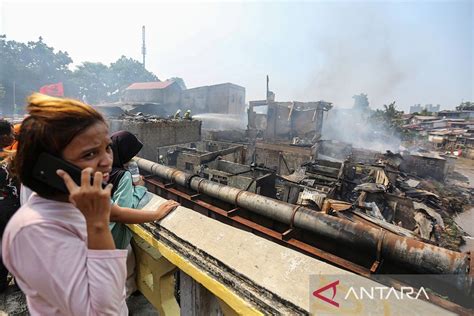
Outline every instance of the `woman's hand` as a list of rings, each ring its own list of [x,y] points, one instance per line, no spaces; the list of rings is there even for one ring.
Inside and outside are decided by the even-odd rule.
[[[152,211],[148,210],[135,209],[131,208],[121,207],[115,204],[112,205],[110,220],[114,222],[119,222],[127,224],[137,224],[156,221],[160,220],[163,218],[181,204],[171,200],[168,200],[162,204],[155,210]]]
[[[136,186],[145,186],[144,177],[140,175],[140,180],[139,180],[135,182],[133,182],[133,185]]]
[[[171,212],[181,205],[177,202],[173,200],[168,200],[159,206],[157,210],[154,211],[156,218],[153,219],[156,221],[158,221],[165,217]]]
[[[110,231],[108,226],[111,208],[111,204],[110,200],[112,185],[108,184],[103,190],[102,185],[103,175],[100,171],[94,174],[93,184],[90,183],[91,174],[93,170],[92,168],[85,168],[81,174],[81,184],[79,187],[66,172],[62,170],[57,170],[57,174],[62,178],[69,192],[69,199],[71,203],[75,205],[84,216],[86,221],[87,229],[87,241],[89,249],[103,250],[110,249],[115,249],[115,245]]]
[[[96,224],[103,223],[108,225],[111,206],[110,198],[112,185],[108,184],[103,190],[102,186],[103,174],[97,171],[94,175],[93,184],[90,183],[92,168],[85,168],[81,174],[81,184],[79,187],[66,172],[62,170],[58,170],[57,173],[64,181],[69,193],[69,201],[73,204],[83,213],[87,223]]]

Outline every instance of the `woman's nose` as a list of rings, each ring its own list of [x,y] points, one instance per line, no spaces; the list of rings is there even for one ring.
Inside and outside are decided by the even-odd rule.
[[[108,166],[112,165],[113,161],[113,157],[112,154],[107,153],[106,152],[100,161],[100,165],[103,166]]]

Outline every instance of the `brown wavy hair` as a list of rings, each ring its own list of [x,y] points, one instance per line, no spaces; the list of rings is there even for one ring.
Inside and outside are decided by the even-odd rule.
[[[22,123],[18,141],[19,144],[15,158],[14,165],[15,169],[20,181],[25,185],[42,196],[47,197],[53,196],[61,194],[61,192],[42,183],[33,178],[32,173],[38,157],[42,152],[46,152],[55,156],[62,158],[62,153],[64,149],[72,140],[77,135],[89,127],[98,122],[106,123],[102,115],[90,106],[74,99],[53,97],[37,93],[33,93],[27,100],[27,106],[26,110],[29,115]]]

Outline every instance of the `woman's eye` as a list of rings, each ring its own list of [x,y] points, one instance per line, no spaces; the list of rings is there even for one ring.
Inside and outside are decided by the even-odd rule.
[[[84,157],[84,158],[89,159],[94,157],[95,156],[95,152],[91,152],[87,153]]]
[[[112,150],[112,146],[113,145],[109,144],[106,149],[108,153],[109,152]]]

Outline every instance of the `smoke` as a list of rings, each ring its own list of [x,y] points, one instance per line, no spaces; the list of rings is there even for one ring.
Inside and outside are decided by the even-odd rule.
[[[377,6],[370,7],[364,6],[350,10],[343,6],[339,7],[333,14],[333,22],[327,30],[326,34],[319,36],[315,49],[316,53],[312,73],[309,77],[306,85],[299,94],[304,95],[313,95],[320,99],[331,102],[337,106],[348,107],[352,104],[352,95],[362,93],[367,93],[373,106],[378,107],[396,99],[397,89],[415,70],[416,66],[403,59],[403,54],[397,46],[397,40],[392,32],[396,32],[390,24],[390,13]]]
[[[390,150],[394,152],[399,152],[401,142],[399,138],[392,133],[386,126],[377,126],[370,121],[369,115],[369,111],[361,111],[353,109],[336,109],[329,110],[325,115],[322,134],[322,138],[328,140],[336,140],[351,143],[353,147],[362,148],[383,152]]]
[[[197,114],[192,116],[193,119],[200,120],[202,121],[202,128],[209,129],[219,130],[223,130],[246,129],[247,127],[247,116],[245,115],[219,114],[221,113],[205,113],[201,114]]]
[[[395,30],[390,23],[390,13],[381,6],[363,6],[350,10],[342,5],[333,12],[334,18],[333,23],[325,35],[320,36],[316,47],[319,57],[313,66],[313,71],[306,86],[303,90],[304,94],[316,95],[318,99],[332,102],[335,107],[326,114],[322,132],[323,139],[332,139],[350,143],[355,147],[381,151],[389,150],[394,151],[399,151],[400,139],[386,126],[376,126],[369,120],[370,110],[349,109],[354,101],[352,97],[357,94],[364,93],[368,95],[369,105],[373,108],[377,108],[396,100],[397,94],[401,85],[409,78],[409,74],[416,70],[416,66],[403,59],[403,52],[397,49],[397,41],[394,35]]]

